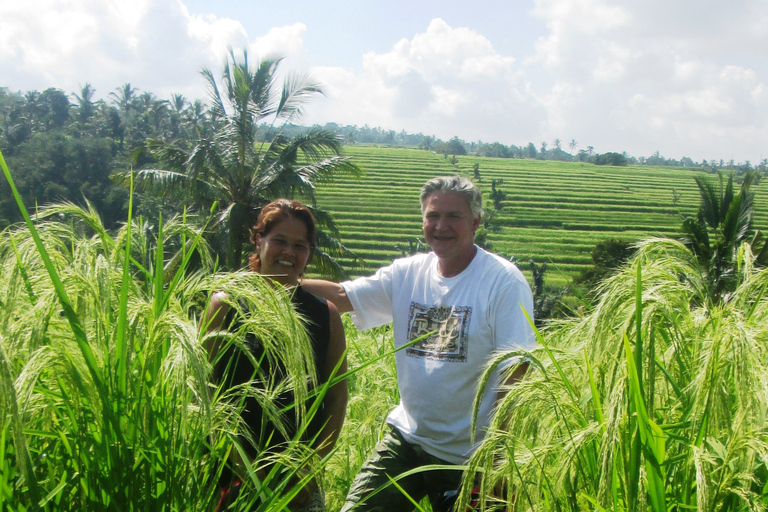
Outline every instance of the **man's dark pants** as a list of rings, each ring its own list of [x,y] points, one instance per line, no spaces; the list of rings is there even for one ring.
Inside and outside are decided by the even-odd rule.
[[[462,472],[459,468],[421,471],[396,480],[398,484],[410,499],[392,483],[389,477],[395,479],[404,473],[417,468],[430,465],[455,465],[427,453],[420,446],[407,442],[396,428],[392,428],[376,446],[373,453],[364,464],[352,484],[341,512],[409,512],[415,509],[412,500],[418,503],[428,495],[434,512],[448,512],[452,505],[451,500],[446,500],[446,493],[450,494],[459,488]],[[373,496],[369,495],[378,490]]]

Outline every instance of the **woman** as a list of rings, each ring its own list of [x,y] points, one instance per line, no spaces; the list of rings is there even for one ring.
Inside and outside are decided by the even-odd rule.
[[[268,278],[273,285],[285,287],[291,295],[294,307],[306,321],[305,326],[312,346],[319,387],[334,376],[346,373],[346,347],[343,327],[338,311],[333,303],[318,298],[301,289],[299,281],[313,256],[315,235],[315,221],[308,208],[295,201],[279,198],[263,208],[252,231],[251,240],[256,248],[249,261],[250,269]],[[346,380],[327,388],[318,411],[311,420],[303,437],[323,458],[331,451],[337,439],[343,423],[348,397]],[[232,346],[219,358],[220,339],[209,339],[207,347],[210,359],[217,362],[213,374],[226,388],[251,381],[258,372],[251,363],[251,359],[265,361],[260,340],[253,336],[245,341],[254,358],[242,357],[239,348]],[[289,407],[282,420],[288,431],[287,437],[274,427],[264,430],[263,411],[256,398],[246,398],[242,416],[257,438],[258,448],[244,442],[244,447],[254,459],[262,449],[275,450],[295,436],[296,418],[296,407]],[[223,292],[216,292],[205,315],[210,321],[207,331],[230,329],[237,324],[234,309],[227,304],[228,298]],[[324,496],[315,481],[303,489],[291,504],[291,510],[324,511]],[[223,510],[239,487],[225,486],[219,508]],[[293,404],[293,394],[288,392],[278,398],[280,408]],[[266,366],[271,374],[285,370],[276,363]]]

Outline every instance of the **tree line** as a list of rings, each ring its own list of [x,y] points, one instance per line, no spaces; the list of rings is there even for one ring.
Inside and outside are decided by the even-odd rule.
[[[68,94],[54,87],[45,90],[14,93],[0,87],[0,148],[14,174],[17,186],[27,205],[40,205],[70,199],[81,204],[85,198],[97,209],[108,227],[114,227],[127,217],[128,190],[109,180],[114,170],[131,168],[131,153],[145,144],[148,138],[189,141],[214,129],[208,109],[199,101],[190,102],[178,94],[167,100],[160,99],[150,92],[143,92],[127,83],[109,94],[109,100],[94,100],[95,89],[86,83],[79,92]],[[22,219],[5,180],[0,180],[0,228]],[[158,210],[149,198],[144,199],[137,207],[140,212],[148,213]]]

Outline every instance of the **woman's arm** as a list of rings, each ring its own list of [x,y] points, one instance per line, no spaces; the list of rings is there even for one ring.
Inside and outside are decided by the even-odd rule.
[[[320,456],[324,457],[330,453],[337,440],[345,418],[348,396],[347,380],[344,379],[329,387],[323,399],[323,418],[324,426],[317,439],[315,446]],[[329,301],[330,327],[330,340],[325,359],[325,368],[318,369],[321,382],[326,382],[347,373],[346,344],[343,325],[338,310],[334,304]],[[334,369],[339,366],[334,374]]]
[[[210,333],[220,329],[229,309],[229,305],[225,302],[228,297],[225,292],[215,292],[212,297],[208,307],[202,320],[201,328],[204,334]],[[218,337],[209,336],[205,338],[204,344],[210,361],[215,363],[222,340]]]

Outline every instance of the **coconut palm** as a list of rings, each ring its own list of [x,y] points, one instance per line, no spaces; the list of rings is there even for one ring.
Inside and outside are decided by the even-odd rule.
[[[78,103],[78,120],[84,124],[95,114],[95,107],[93,101],[95,90],[88,82],[81,89],[80,95],[76,94],[73,94]]]
[[[341,156],[341,143],[334,134],[326,130],[314,129],[303,135],[290,138],[281,133],[281,128],[301,115],[301,107],[307,99],[321,91],[319,84],[306,75],[289,74],[280,87],[277,72],[281,59],[265,59],[252,69],[246,51],[240,62],[231,49],[221,76],[221,88],[209,68],[201,71],[208,84],[211,115],[218,129],[211,135],[201,135],[190,150],[158,140],[148,140],[145,148],[162,167],[136,171],[135,178],[137,189],[192,200],[193,204],[202,211],[212,210],[215,217],[211,225],[218,236],[224,235],[226,267],[233,270],[241,267],[244,248],[260,207],[278,197],[299,198],[310,204],[323,231],[319,238],[321,250],[316,252],[315,265],[319,272],[339,278],[345,274],[333,258],[340,256],[354,256],[338,242],[338,231],[329,216],[317,207],[315,197],[315,184],[330,180],[338,173],[359,174],[359,169],[345,157]],[[129,173],[122,172],[117,179],[127,180]],[[259,133],[265,122],[269,122],[263,133]]]
[[[139,88],[133,88],[130,83],[126,83],[122,86],[117,88],[108,95],[112,98],[112,101],[119,109],[123,114],[125,118],[127,118],[139,91]]]
[[[745,173],[739,192],[734,193],[733,174],[729,175],[725,186],[723,173],[719,173],[719,187],[702,175],[695,178],[701,197],[701,202],[696,218],[686,219],[683,223],[684,243],[696,257],[707,279],[711,299],[716,302],[721,301],[724,295],[733,291],[736,286],[736,255],[742,243],[746,242],[752,225],[754,192],[749,191],[757,176],[754,172]],[[765,247],[756,255],[756,263],[765,265],[768,252]]]

